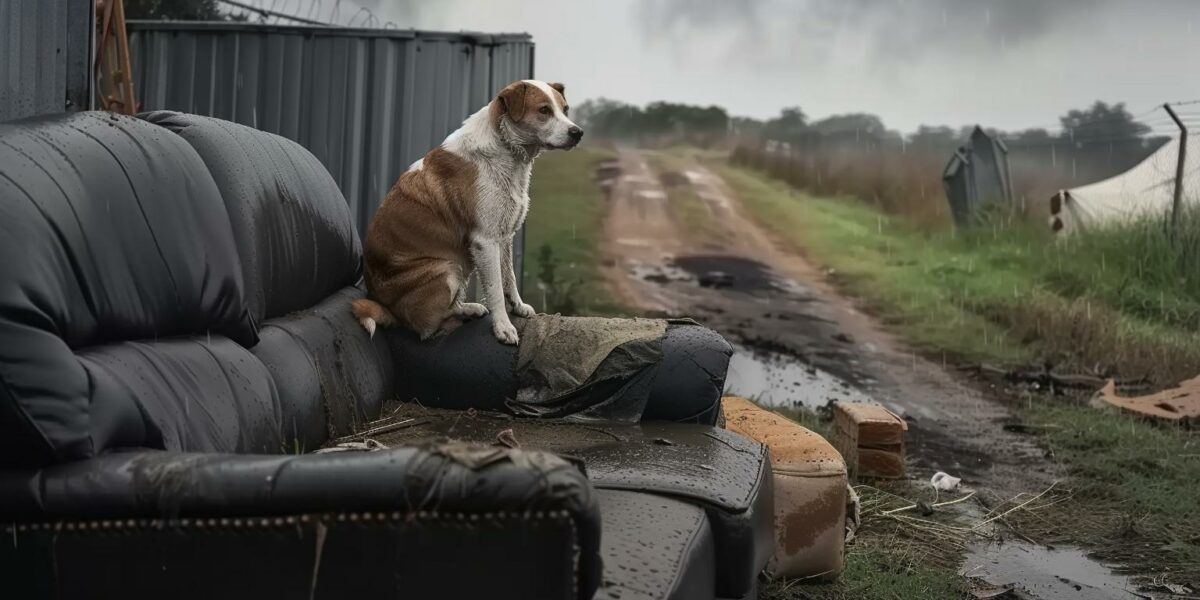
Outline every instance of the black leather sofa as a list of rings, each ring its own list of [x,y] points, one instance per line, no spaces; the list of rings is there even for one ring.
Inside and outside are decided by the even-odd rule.
[[[5,598],[425,598],[750,598],[771,547],[770,464],[761,445],[714,427],[729,348],[721,338],[695,325],[672,325],[653,382],[645,417],[681,421],[629,423],[516,420],[497,412],[437,413],[383,451],[310,453],[402,410],[382,408],[419,390],[454,387],[452,408],[500,408],[511,352],[489,338],[482,322],[426,347],[397,333],[369,338],[349,315],[348,302],[360,296],[361,250],[345,201],[325,169],[307,150],[283,138],[216,119],[160,111],[135,118],[103,113],[78,113],[0,124],[0,578]],[[492,443],[498,425],[518,431],[521,449]]]

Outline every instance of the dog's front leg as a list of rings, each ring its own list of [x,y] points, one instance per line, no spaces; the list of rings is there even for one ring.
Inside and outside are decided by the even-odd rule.
[[[511,236],[502,247],[502,269],[504,293],[507,305],[512,314],[520,317],[527,318],[534,316],[536,312],[534,308],[522,300],[518,289],[513,258],[513,240]]]
[[[492,316],[493,322],[493,332],[498,340],[506,344],[518,344],[518,334],[508,315],[505,304],[501,243],[494,239],[480,235],[473,235],[471,241],[471,251],[484,302]]]

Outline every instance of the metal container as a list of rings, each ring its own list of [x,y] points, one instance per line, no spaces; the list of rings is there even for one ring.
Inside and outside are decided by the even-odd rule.
[[[293,139],[312,151],[333,176],[348,201],[361,237],[378,205],[400,174],[412,163],[446,138],[470,113],[483,106],[508,82],[533,77],[534,46],[528,34],[443,33],[388,29],[368,29],[219,22],[129,22],[136,96],[142,111],[164,109],[207,115],[241,123]],[[523,264],[523,231],[515,247],[518,274]]]
[[[0,0],[0,122],[35,115],[87,109],[91,106],[92,19],[93,0]]]

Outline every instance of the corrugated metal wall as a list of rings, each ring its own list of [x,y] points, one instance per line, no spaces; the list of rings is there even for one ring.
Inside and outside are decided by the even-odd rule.
[[[528,35],[496,35],[229,23],[133,22],[129,24],[137,96],[144,110],[168,109],[219,117],[283,135],[304,145],[328,168],[348,200],[361,236],[383,197],[403,170],[454,131],[467,115],[486,104],[509,81],[533,77],[533,43]],[[523,257],[523,235],[518,237],[518,254]]]
[[[92,0],[0,0],[0,122],[33,115],[85,109],[91,106]]]

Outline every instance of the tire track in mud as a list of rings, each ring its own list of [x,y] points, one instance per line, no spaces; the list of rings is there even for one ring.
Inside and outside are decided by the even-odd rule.
[[[1009,497],[1019,491],[1040,491],[1063,474],[1027,436],[1003,430],[1004,423],[1013,421],[1009,411],[974,385],[965,383],[942,366],[914,354],[830,285],[826,274],[783,246],[749,218],[722,179],[695,161],[687,161],[678,172],[657,172],[644,152],[622,149],[615,163],[600,167],[606,174],[609,203],[601,249],[605,279],[619,301],[648,315],[691,316],[734,341],[740,349],[731,366],[731,392],[757,396],[764,402],[820,407],[835,399],[878,401],[908,419],[909,451],[917,478],[926,478],[939,469],[963,478],[968,485]],[[689,186],[695,201],[702,203],[713,224],[701,235],[674,219],[668,186]]]

